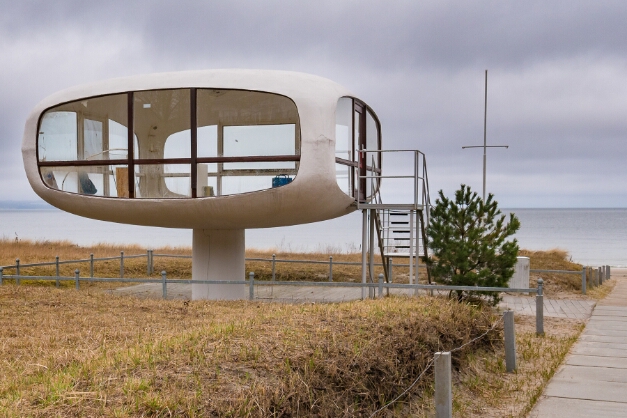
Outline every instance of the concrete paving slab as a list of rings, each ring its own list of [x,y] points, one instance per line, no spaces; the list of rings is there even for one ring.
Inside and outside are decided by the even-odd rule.
[[[588,355],[584,355],[572,354],[567,357],[565,364],[569,365],[580,366],[593,366],[611,368],[623,369],[627,369],[627,358],[619,358],[603,357]]]
[[[592,349],[597,348],[603,348],[623,350],[627,351],[627,343],[624,339],[621,341],[614,341],[610,342],[604,341],[605,342],[597,341],[585,341],[580,339],[577,344],[577,347],[588,347]]]
[[[603,330],[627,330],[627,320],[623,321],[607,321],[591,318],[586,326],[596,329]]]
[[[545,398],[543,397],[533,410],[529,414],[530,418],[552,417],[585,418],[593,417],[616,418],[627,418],[627,404],[623,403],[605,402],[601,402],[592,400],[564,398]]]
[[[623,383],[627,383],[627,374],[623,369],[588,366],[581,366],[565,365],[554,377],[554,379],[568,381],[572,381],[581,380],[590,382],[591,381],[601,381]],[[625,398],[625,402],[627,402],[627,398]]]
[[[545,396],[550,397],[555,397],[575,399],[582,399],[611,402],[621,402],[627,407],[627,399],[625,389],[626,384],[618,382],[594,381],[594,382],[579,380],[566,380],[556,379],[551,381],[545,392]]]
[[[586,328],[583,332],[584,335],[602,335],[617,336],[621,336],[627,338],[627,330],[607,329],[590,329]]]
[[[623,349],[596,347],[584,346],[577,344],[571,351],[572,354],[591,355],[601,357],[623,358],[627,358],[627,350]],[[626,395],[627,398],[627,392]]]
[[[621,336],[604,336],[598,335],[582,334],[578,340],[584,342],[598,342],[621,343],[626,343],[625,337]]]

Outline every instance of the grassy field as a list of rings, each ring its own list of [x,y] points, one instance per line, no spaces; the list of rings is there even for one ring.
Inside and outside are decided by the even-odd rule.
[[[0,286],[0,416],[189,416],[323,416],[368,416],[404,391],[427,366],[434,352],[455,348],[490,330],[484,337],[454,353],[454,416],[475,417],[525,417],[582,329],[582,322],[545,318],[545,337],[534,334],[534,318],[517,317],[518,373],[505,373],[500,316],[489,308],[458,303],[445,298],[390,298],[335,304],[314,304],[298,305],[243,302],[152,300],[110,295],[102,286],[54,289],[52,283]],[[85,258],[92,252],[96,257],[144,253],[144,248],[99,246],[84,248],[68,243],[2,241],[0,245],[0,265],[12,264],[18,256],[23,263],[54,260],[56,254],[63,260]],[[408,393],[376,416],[433,416],[433,376],[430,369]],[[565,252],[530,253],[532,268],[581,268],[566,260]],[[158,259],[155,270],[166,268],[171,276],[190,277],[190,260]],[[325,271],[307,270],[300,264],[281,264],[281,277],[313,279]],[[552,292],[577,294],[567,276],[546,277],[553,282]],[[116,276],[119,272],[119,261],[96,263],[96,276]],[[126,276],[145,277],[145,259],[126,261]],[[328,254],[277,254],[277,258],[328,260]],[[189,254],[189,248],[158,249],[155,253]],[[271,253],[248,252],[247,257],[270,257]],[[334,260],[360,256],[333,254]],[[65,267],[61,274],[71,274],[75,266]],[[34,268],[28,271],[38,275],[45,271]],[[261,271],[262,265],[246,266]],[[356,273],[348,269],[346,278]],[[597,290],[597,296],[608,290]]]

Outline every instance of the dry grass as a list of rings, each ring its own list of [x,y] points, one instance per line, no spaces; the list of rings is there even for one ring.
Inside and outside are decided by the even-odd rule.
[[[578,274],[530,273],[530,286],[534,288],[537,284],[537,279],[542,278],[544,282],[545,297],[556,299],[571,298],[585,298],[581,293],[581,277],[582,265],[572,261],[567,251],[556,249],[545,251],[537,251],[521,250],[518,256],[525,256],[530,258],[530,269],[563,270],[578,272]]]
[[[517,373],[505,373],[504,358],[480,351],[469,353],[466,359],[467,366],[457,373],[454,397],[456,416],[465,417],[488,417],[492,418],[509,417],[526,417],[542,393],[546,385],[563,361],[571,346],[577,339],[584,326],[583,321],[553,318],[545,318],[545,336],[536,336],[535,331],[535,317],[516,316]]]
[[[11,416],[365,416],[400,393],[424,368],[434,352],[458,346],[487,330],[494,319],[491,311],[438,298],[408,299],[404,298],[330,305],[288,305],[240,302],[196,302],[145,300],[114,296],[96,291],[17,286],[3,286],[0,290],[0,359],[0,414]],[[454,359],[455,366],[459,368],[469,354],[478,349],[490,353],[501,348],[501,336],[498,328],[485,338],[457,353]],[[416,388],[414,395],[428,391],[432,377],[428,375]],[[403,417],[407,408],[401,402],[386,413]],[[414,396],[413,408],[423,408],[419,397]]]
[[[388,298],[384,300],[327,305],[286,305],[240,302],[204,302],[144,300],[106,294],[97,286],[77,291],[27,286],[2,286],[0,296],[0,416],[366,416],[401,392],[424,368],[434,352],[452,348],[483,332],[495,318],[491,311],[439,298]],[[475,417],[526,416],[582,329],[580,322],[545,318],[546,337],[535,337],[532,318],[517,317],[518,373],[505,374],[500,329],[454,356],[454,416]],[[143,248],[128,246],[123,248],[104,245],[82,248],[67,242],[22,242],[0,241],[0,265],[12,264],[18,256],[23,263],[53,260],[56,254],[63,259],[87,258],[91,252],[97,257],[145,253]],[[384,411],[380,416],[432,416],[433,377],[430,370],[409,396]],[[277,264],[278,279],[326,279],[328,265]],[[522,253],[531,257],[532,268],[555,269],[578,269],[561,251]],[[191,260],[156,258],[155,271],[168,270],[169,276],[190,277]],[[579,292],[557,275],[544,277],[550,293]],[[115,277],[119,272],[119,261],[96,263],[96,277]],[[145,259],[125,261],[127,277],[145,277]],[[328,260],[328,254],[313,253],[297,254],[276,253],[277,258]],[[334,280],[355,280],[360,276],[348,267],[334,266]],[[267,279],[271,274],[270,263],[250,262],[246,268]],[[360,254],[333,254],[334,261],[360,261]],[[592,297],[601,297],[609,291],[613,282],[590,291]],[[166,248],[154,253],[191,254],[187,248]],[[248,251],[247,257],[271,258],[271,252]],[[75,266],[65,266],[62,275],[71,275]],[[31,274],[41,274],[35,267],[26,271]]]

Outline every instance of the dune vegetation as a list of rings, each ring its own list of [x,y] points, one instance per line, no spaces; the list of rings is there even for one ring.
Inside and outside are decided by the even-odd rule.
[[[453,354],[454,416],[481,417],[525,416],[581,331],[582,322],[545,318],[545,337],[535,336],[533,318],[517,317],[518,372],[505,373],[501,314],[486,306],[461,303],[443,297],[389,298],[333,304],[294,304],[143,299],[110,294],[104,285],[82,286],[78,292],[68,285],[56,290],[53,284],[25,281],[19,286],[7,281],[0,289],[0,416],[189,416],[283,416],[369,416],[384,407],[376,416],[429,416],[433,414],[433,372],[428,367],[435,351],[447,351],[477,339]],[[111,256],[146,253],[144,248],[101,245],[82,248],[68,242],[19,242],[0,240],[0,265],[49,261],[58,255],[61,260]],[[277,278],[317,280],[329,271],[327,265],[314,265],[308,271],[303,264],[277,263]],[[565,259],[565,254],[556,251],[551,254],[529,253],[533,268],[581,268]],[[190,277],[191,259],[155,258],[155,271],[167,270],[169,277]],[[146,277],[146,259],[125,259],[125,277]],[[119,260],[95,263],[94,276],[115,277],[119,272]],[[276,254],[277,258],[328,260],[329,254]],[[359,267],[347,266],[343,277],[334,268],[334,280],[357,280]],[[271,264],[264,262],[249,262],[246,267],[267,278]],[[190,248],[155,248],[155,254],[190,255]],[[23,268],[28,274],[54,274],[54,267]],[[335,260],[359,261],[359,254],[332,254]],[[248,251],[248,258],[271,258],[272,252]],[[62,265],[61,275],[72,275],[75,265]],[[392,405],[386,404],[411,388]],[[77,267],[88,272],[89,262]]]

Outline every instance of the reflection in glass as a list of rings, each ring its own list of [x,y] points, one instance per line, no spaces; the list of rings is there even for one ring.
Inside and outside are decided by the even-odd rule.
[[[45,184],[50,188],[67,192],[88,195],[108,197],[128,197],[128,171],[126,166],[114,166],[108,165],[106,166],[66,167],[41,167],[40,172]]]
[[[345,192],[346,194],[350,195],[350,175],[352,167],[345,165],[335,163],[336,175],[336,179],[337,183],[341,190]]]
[[[77,101],[57,106],[44,113],[39,127],[38,144],[39,161],[57,161],[100,160],[126,158],[127,140],[126,128],[127,122],[127,94],[116,94]]]
[[[54,161],[77,160],[77,120],[76,113],[63,111],[49,111],[44,114],[39,128],[38,143],[38,147],[39,161]]]

